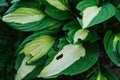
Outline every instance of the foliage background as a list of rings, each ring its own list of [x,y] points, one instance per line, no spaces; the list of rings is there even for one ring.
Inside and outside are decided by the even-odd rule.
[[[0,20],[0,80],[14,80],[14,77],[16,72],[14,68],[14,66],[16,58],[15,52],[19,44],[30,34],[32,33],[25,33],[15,30],[14,30],[9,27],[4,23]],[[101,61],[102,65],[111,70],[115,73],[116,73],[120,80],[120,68],[114,65],[110,60],[105,53],[101,53],[104,52],[104,50],[101,46],[101,52],[99,59],[100,57],[100,63]],[[85,77],[83,75],[87,73],[89,73],[89,71],[80,75],[72,76],[61,76],[55,79],[50,79],[53,80],[83,80],[81,79]],[[4,15],[3,14],[7,9],[10,5],[10,0],[7,1],[7,2],[4,0],[0,0],[0,15]],[[33,80],[37,80],[39,79],[35,79]]]

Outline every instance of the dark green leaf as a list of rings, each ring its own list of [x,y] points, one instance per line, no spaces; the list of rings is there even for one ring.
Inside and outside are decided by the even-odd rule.
[[[105,21],[110,18],[114,16],[116,12],[116,8],[111,4],[107,3],[109,4],[104,4],[101,8],[101,10],[97,16],[93,19],[89,25],[89,26],[93,26],[94,25],[102,22]]]
[[[91,6],[95,6],[99,4],[98,0],[82,0],[84,1],[80,1],[77,6],[76,8],[81,11],[82,11],[86,8]]]
[[[112,61],[114,63],[118,66],[120,66],[120,58],[119,54],[120,54],[117,50],[119,50],[119,47],[116,45],[120,43],[119,42],[118,40],[115,40],[115,35],[112,31],[108,31],[105,36],[104,39],[104,44],[105,50],[107,54]]]
[[[0,0],[0,7],[3,6],[8,6],[8,2],[7,4],[6,0]]]
[[[117,76],[111,71],[107,69],[103,68],[101,70],[103,74],[107,77],[108,80],[119,80]]]
[[[16,3],[11,6],[3,17],[2,20],[12,27],[12,28],[23,31],[35,31],[42,30],[53,26],[50,25],[56,23],[57,22],[53,19],[47,16],[40,10],[37,4],[29,2],[18,2],[20,3]],[[28,6],[28,5],[32,5],[33,6]]]
[[[57,29],[59,30],[56,29],[54,30],[45,30],[38,32],[35,33],[26,38],[21,44],[18,48],[17,51],[17,53],[23,48],[26,43],[41,35],[46,35],[57,36],[57,33],[61,30]],[[58,35],[58,37],[59,37],[59,36]]]
[[[67,34],[67,38],[69,41],[69,43],[73,43],[74,41],[74,35],[77,30],[81,28],[81,27],[78,22],[74,21],[70,21],[72,22],[68,22],[68,23],[64,25],[63,30],[68,30]]]
[[[52,2],[52,0],[49,0],[49,1],[48,0],[44,0],[44,3],[45,3],[46,7],[45,11],[50,16],[54,18],[59,20],[65,20],[65,19],[71,18],[71,15],[72,15],[71,12],[69,10],[68,7],[65,6],[63,3],[61,3],[59,0],[56,0],[56,4],[52,4],[52,3],[55,3],[55,2]],[[55,5],[57,4],[60,3],[59,5]],[[61,8],[60,6],[62,6]],[[57,2],[59,2],[57,3]],[[51,2],[51,3],[50,2]],[[59,8],[60,7],[60,8]]]
[[[120,9],[118,9],[115,15],[116,18],[119,22],[120,20]]]
[[[92,44],[88,43],[88,45],[87,43],[85,47],[86,51],[86,55],[83,57],[79,59],[81,60],[79,60],[72,65],[62,72],[60,73],[62,74],[69,75],[73,75],[84,72],[85,71],[91,68],[96,62],[98,60],[99,52],[98,46],[96,44]]]

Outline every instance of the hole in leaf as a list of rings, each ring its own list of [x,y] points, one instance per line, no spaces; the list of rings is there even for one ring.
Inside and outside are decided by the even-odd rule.
[[[63,56],[63,54],[61,54],[55,58],[58,60],[61,59]]]

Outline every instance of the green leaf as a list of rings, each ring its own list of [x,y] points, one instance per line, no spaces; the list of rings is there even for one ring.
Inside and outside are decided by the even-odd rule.
[[[64,0],[62,1],[58,0],[52,1],[54,0],[46,0],[46,2],[60,10],[64,10],[62,11],[67,10],[68,10],[67,5],[66,7],[64,3],[67,2],[68,4],[67,0],[66,1]]]
[[[94,44],[88,43],[83,47],[85,47],[86,53],[86,55],[85,56],[81,58],[76,62],[72,65],[62,72],[60,73],[62,74],[69,75],[73,75],[81,73],[89,69],[95,64],[98,59],[99,53],[99,49],[97,44]]]
[[[78,22],[74,21],[72,21],[68,22],[68,23],[64,25],[63,30],[67,31],[69,31],[64,34],[67,34],[67,39],[69,42],[70,43],[74,43],[79,39],[81,39],[79,37],[83,36],[81,37],[85,37],[80,40],[84,39],[85,42],[86,40],[92,42],[94,42],[98,40],[99,38],[99,37],[96,31],[95,31],[91,29],[90,30],[86,29],[81,29],[81,27]],[[86,37],[85,34],[83,32],[84,30],[86,33]],[[78,31],[82,32],[80,33],[76,32]],[[88,34],[88,35],[87,36],[87,34]],[[78,36],[78,35],[79,35],[80,36]]]
[[[116,12],[116,8],[111,4],[107,3],[108,4],[103,4],[105,5],[101,6],[101,10],[97,16],[93,19],[89,25],[89,26],[93,26],[94,25],[102,22],[107,20],[108,19],[114,16]]]
[[[119,22],[120,20],[120,9],[118,9],[115,15],[115,17]]]
[[[45,30],[40,32],[37,32],[31,35],[24,40],[18,48],[16,53],[18,54],[24,47],[29,42],[36,38],[37,37],[42,35],[51,35],[51,36],[56,36],[57,35],[58,36],[56,33],[59,32],[59,30]],[[24,55],[19,54],[16,61],[16,66],[15,66],[16,69],[18,69],[22,63],[21,61],[22,61],[22,59],[24,58]],[[34,62],[34,63],[32,63],[32,64],[34,64],[34,65],[39,65],[42,64],[41,60],[43,60],[44,59],[44,61],[46,61],[46,56],[43,56],[42,58],[39,58],[40,59]],[[39,56],[36,56],[36,58],[35,59],[38,58]],[[28,61],[26,61],[26,64],[30,59]],[[31,58],[32,58],[32,55]],[[31,63],[30,64],[31,64]]]
[[[108,19],[114,16],[116,12],[116,8],[111,4],[107,3],[101,6],[102,7],[97,7],[97,4],[96,6],[92,6],[85,8],[82,12],[83,14],[82,19],[81,21],[78,17],[79,21],[78,19],[79,22],[82,26],[82,28],[87,28],[95,25],[107,20]],[[92,14],[89,14],[90,13]]]
[[[14,3],[19,1],[21,0],[12,0],[11,3]]]
[[[68,7],[63,4],[64,0],[62,3],[60,0],[54,0],[56,1],[50,0],[44,0],[44,3],[46,6],[45,12],[50,16],[56,19],[60,20],[64,20],[72,17],[70,16],[72,15],[68,8]],[[66,2],[66,1],[65,0],[65,2]]]
[[[103,68],[101,70],[104,75],[105,76],[106,76],[108,80],[119,80],[115,73],[107,69]]]
[[[76,8],[81,11],[83,11],[85,8],[97,5],[99,4],[98,0],[82,0],[84,1],[80,1],[77,5]]]
[[[12,5],[10,9],[8,9],[8,10],[4,16],[3,15],[2,20],[12,27],[12,28],[23,31],[36,31],[45,29],[50,27],[54,27],[51,25],[57,23],[55,22],[58,22],[53,19],[47,16],[45,16],[47,15],[43,13],[35,3],[27,2],[22,2],[18,4],[18,3]],[[33,6],[28,6],[28,5],[32,5]]]
[[[32,57],[33,58],[29,59],[30,60],[26,62],[29,64],[30,64],[34,62],[35,62],[48,53],[48,52],[52,47],[55,42],[55,38],[51,36],[47,35],[42,35],[40,36],[39,36],[34,39],[26,44],[25,44],[24,48],[18,53],[20,54],[24,53],[26,55],[31,55]]]
[[[41,64],[41,65],[36,66],[36,68],[30,73],[26,75],[28,76],[26,76],[21,80],[28,80],[36,78],[37,74],[38,76],[40,72],[44,67],[43,65],[45,64]],[[40,62],[42,63],[42,61]],[[44,61],[43,60],[43,62],[44,62]]]
[[[95,73],[88,79],[91,80],[96,80],[97,78],[97,73]]]
[[[74,35],[74,43],[78,41],[78,39],[85,40],[87,37],[89,33],[89,30],[87,29],[80,29],[76,31]]]
[[[45,16],[46,15],[41,12],[39,12],[41,11],[33,8],[25,8],[19,7],[21,8],[18,8],[14,11],[9,14],[8,14],[4,16],[3,17],[3,21],[10,23],[14,22],[15,23],[25,24],[33,22],[39,21],[45,17]],[[21,14],[21,15],[20,16],[20,14]]]
[[[52,76],[46,77],[48,78],[53,78],[63,74],[68,75],[73,75],[84,72],[85,71],[92,67],[94,65],[98,58],[98,52],[99,54],[98,46],[93,44],[86,44],[85,49],[85,56],[81,58],[70,66],[63,71],[58,74]],[[57,56],[55,56],[55,54],[49,57],[52,58],[50,57],[54,58],[51,60],[50,58],[50,60],[48,59],[49,64],[46,65],[46,66],[50,64],[53,59],[54,60],[56,58],[59,60],[60,59],[61,61],[63,56],[64,58],[64,52],[63,55],[59,55],[59,57],[57,57],[58,55],[60,53],[56,54]],[[63,47],[62,51],[64,49]],[[69,57],[68,60],[70,59]],[[61,67],[63,66],[62,64]],[[41,76],[40,74],[39,76]],[[59,66],[60,68],[60,65]]]
[[[116,34],[111,31],[108,31],[105,35],[104,40],[104,44],[105,50],[107,54],[112,61],[114,63],[118,66],[120,66],[120,55],[119,48],[120,44],[119,46],[120,42],[120,40],[116,35]]]
[[[63,47],[64,46],[68,44],[70,43],[66,40],[66,37],[63,37],[59,39],[59,44],[57,46],[59,49],[60,51]]]
[[[38,74],[38,77],[45,77],[45,78],[55,75],[59,73],[71,65],[82,57],[86,56],[85,55],[85,50],[83,46],[81,45],[75,45],[69,44],[65,46],[64,46],[62,50],[59,52],[58,53],[51,62],[51,63],[46,66],[41,72],[39,76]],[[70,48],[71,50],[72,51],[69,50]],[[69,60],[68,58],[69,56]]]
[[[1,56],[0,59],[0,71],[3,70],[6,64],[5,64],[7,60],[6,56]]]
[[[95,30],[91,29],[89,29],[89,33],[86,39],[86,41],[90,41],[92,43],[100,39],[99,35],[98,34]]]
[[[74,21],[72,21],[68,22],[68,23],[64,25],[63,30],[65,31],[69,30],[68,31],[66,34],[67,34],[67,38],[69,41],[69,43],[73,43],[74,41],[74,35],[77,30],[81,28],[81,27],[78,22]]]
[[[7,4],[6,0],[0,0],[0,7],[4,6],[8,6],[8,2]]]
[[[59,33],[60,30],[59,29],[57,30],[58,29],[55,29],[51,30],[45,30],[38,32],[34,33],[26,38],[21,44],[18,48],[16,52],[17,53],[19,53],[22,48],[23,50],[24,45],[29,42],[36,38],[37,37],[43,35],[50,35],[54,37],[59,37],[57,33]]]
[[[36,77],[44,67],[46,61],[48,57],[47,55],[43,56],[42,58],[38,60],[39,61],[32,64],[28,65],[30,64],[27,64],[27,60],[28,61],[33,57],[30,55],[26,55],[26,56],[21,54],[19,55],[18,56],[16,62],[16,66],[15,67],[17,70],[17,72],[15,80],[28,80]]]
[[[100,72],[99,71],[98,76],[96,80],[109,80]]]
[[[19,54],[21,55],[17,55],[17,58],[15,64],[15,69],[18,70],[21,65],[23,60],[25,56],[24,54]]]
[[[83,13],[82,23],[83,23],[82,27],[85,28],[87,28],[92,20],[98,15],[101,9],[101,7],[93,6],[91,7],[89,7],[84,10]],[[89,14],[90,13],[92,14]]]
[[[30,56],[26,56],[23,60],[21,65],[17,72],[15,79],[16,80],[21,80],[28,74],[34,70],[36,66],[34,65],[31,66],[26,64],[26,61],[30,59],[32,57]]]

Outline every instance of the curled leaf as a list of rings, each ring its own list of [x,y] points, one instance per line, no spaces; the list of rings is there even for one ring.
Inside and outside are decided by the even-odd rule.
[[[17,72],[15,79],[16,80],[22,80],[24,77],[35,69],[36,65],[27,65],[26,62],[28,60],[32,57],[30,56],[26,56],[23,60],[21,65]]]
[[[47,54],[47,53],[53,45],[55,41],[55,38],[48,35],[42,35],[38,37],[27,43],[24,47],[20,52],[19,54],[24,53],[26,55],[30,55],[33,57],[31,59],[27,61],[27,63],[31,63],[36,61],[46,54]]]

